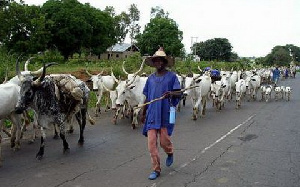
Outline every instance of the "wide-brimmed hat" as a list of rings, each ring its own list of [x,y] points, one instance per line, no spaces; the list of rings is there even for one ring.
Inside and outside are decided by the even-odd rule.
[[[153,59],[157,58],[158,57],[163,58],[167,61],[167,65],[168,67],[172,67],[175,63],[175,61],[173,57],[169,56],[168,57],[161,46],[155,53],[153,56],[150,56],[145,59],[145,63],[149,66],[154,67]]]

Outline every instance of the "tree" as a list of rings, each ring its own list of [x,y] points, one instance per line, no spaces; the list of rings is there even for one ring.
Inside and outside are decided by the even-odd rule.
[[[129,23],[129,32],[131,41],[131,45],[135,43],[134,40],[137,34],[139,34],[141,26],[137,23],[139,21],[140,17],[140,12],[137,7],[136,4],[131,4],[129,10],[129,14],[128,16],[130,25]]]
[[[235,56],[232,51],[232,47],[228,39],[224,38],[216,38],[208,40],[207,40],[204,42],[195,43],[192,47],[193,52],[195,50],[197,55],[201,57],[202,60],[206,60],[210,61],[214,60],[221,61],[229,61]],[[196,47],[196,51],[195,49]]]
[[[150,23],[148,23],[145,27],[144,32],[136,36],[138,44],[138,45],[142,54],[146,54],[151,55],[155,53],[155,51],[157,51],[159,47],[160,46],[164,47],[165,52],[169,55],[176,56],[181,56],[182,54],[183,45],[181,42],[183,38],[182,37],[183,32],[178,29],[178,26],[175,21],[169,18],[157,16],[157,17],[150,19]]]
[[[128,14],[125,13],[127,12],[122,11],[121,14],[117,15],[116,14],[114,8],[111,6],[107,6],[104,11],[105,12],[109,13],[109,14],[113,19],[114,17],[114,29],[116,32],[116,38],[117,42],[118,42],[122,43],[125,39],[127,34],[128,34],[129,30],[128,28],[130,23],[130,19]]]
[[[5,8],[1,9],[0,18],[2,21],[0,28],[0,43],[10,51],[14,51],[20,53],[26,54],[30,53],[32,54],[46,49],[48,41],[50,40],[50,33],[46,29],[46,23],[45,16],[41,12],[40,7],[36,6],[29,6],[25,4],[20,4],[13,2],[8,4]]]
[[[76,0],[49,0],[42,6],[42,10],[47,19],[51,20],[53,24],[49,25],[48,29],[51,31],[52,37],[51,44],[57,47],[60,52],[61,52],[65,59],[76,52],[81,53],[81,50],[84,48],[90,49],[91,52],[95,54],[99,54],[107,49],[111,45],[116,42],[116,34],[114,26],[114,20],[108,13],[92,7],[88,4],[82,4]]]

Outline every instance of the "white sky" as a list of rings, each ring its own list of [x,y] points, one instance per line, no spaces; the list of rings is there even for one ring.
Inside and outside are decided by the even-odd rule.
[[[150,19],[150,12],[152,7],[160,6],[165,12],[169,12],[169,18],[175,20],[183,34],[183,43],[187,52],[190,52],[191,42],[196,42],[204,41],[215,38],[227,38],[233,47],[234,52],[243,57],[260,56],[264,56],[271,52],[271,49],[277,45],[293,44],[300,47],[300,0],[78,0],[82,3],[89,3],[93,6],[102,10],[107,6],[113,6],[118,15],[122,11],[127,12],[131,4],[136,4],[140,12],[140,23],[142,31],[145,24],[149,23]],[[42,5],[47,0],[24,0],[28,4]]]

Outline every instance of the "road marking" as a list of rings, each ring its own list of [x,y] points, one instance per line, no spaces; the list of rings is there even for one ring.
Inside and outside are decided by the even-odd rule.
[[[254,114],[251,116],[243,122],[232,129],[227,133],[213,143],[211,144],[207,147],[202,150],[199,155],[197,155],[191,160],[183,164],[179,167],[173,171],[166,175],[171,175],[180,170],[184,168],[194,161],[196,160],[203,154],[208,150],[214,146],[218,143],[225,139],[226,137],[230,135],[235,131],[252,119],[256,114]],[[154,183],[150,186],[152,187],[156,187],[158,184],[163,182],[165,180],[162,180],[158,183]]]

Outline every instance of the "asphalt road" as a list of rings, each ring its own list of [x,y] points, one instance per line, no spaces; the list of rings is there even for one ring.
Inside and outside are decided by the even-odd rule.
[[[73,134],[66,136],[71,149],[69,154],[63,154],[61,140],[52,140],[52,131],[48,132],[44,159],[40,161],[34,159],[39,147],[39,140],[29,145],[26,140],[22,141],[20,151],[15,152],[11,150],[7,139],[3,141],[3,154],[4,160],[3,165],[0,169],[0,186],[7,187],[13,186],[20,187],[121,187],[153,187],[157,186],[168,187],[210,187],[219,186],[242,187],[255,186],[292,187],[300,186],[300,130],[299,115],[300,97],[299,76],[295,79],[290,79],[279,82],[283,85],[293,87],[291,102],[281,100],[277,101],[272,100],[268,103],[259,101],[243,102],[241,109],[235,110],[234,102],[226,103],[224,111],[216,112],[209,101],[206,116],[195,121],[191,120],[191,105],[186,106],[178,115],[176,127],[172,138],[175,148],[174,163],[171,167],[167,167],[163,164],[166,157],[161,148],[162,170],[161,176],[155,181],[147,180],[151,170],[150,158],[147,148],[147,140],[141,133],[141,126],[133,131],[128,119],[119,120],[117,125],[111,124],[112,112],[107,112],[96,118],[97,122],[95,126],[87,125],[85,133],[85,144],[82,148],[77,146],[77,141],[79,136],[77,128]]]

